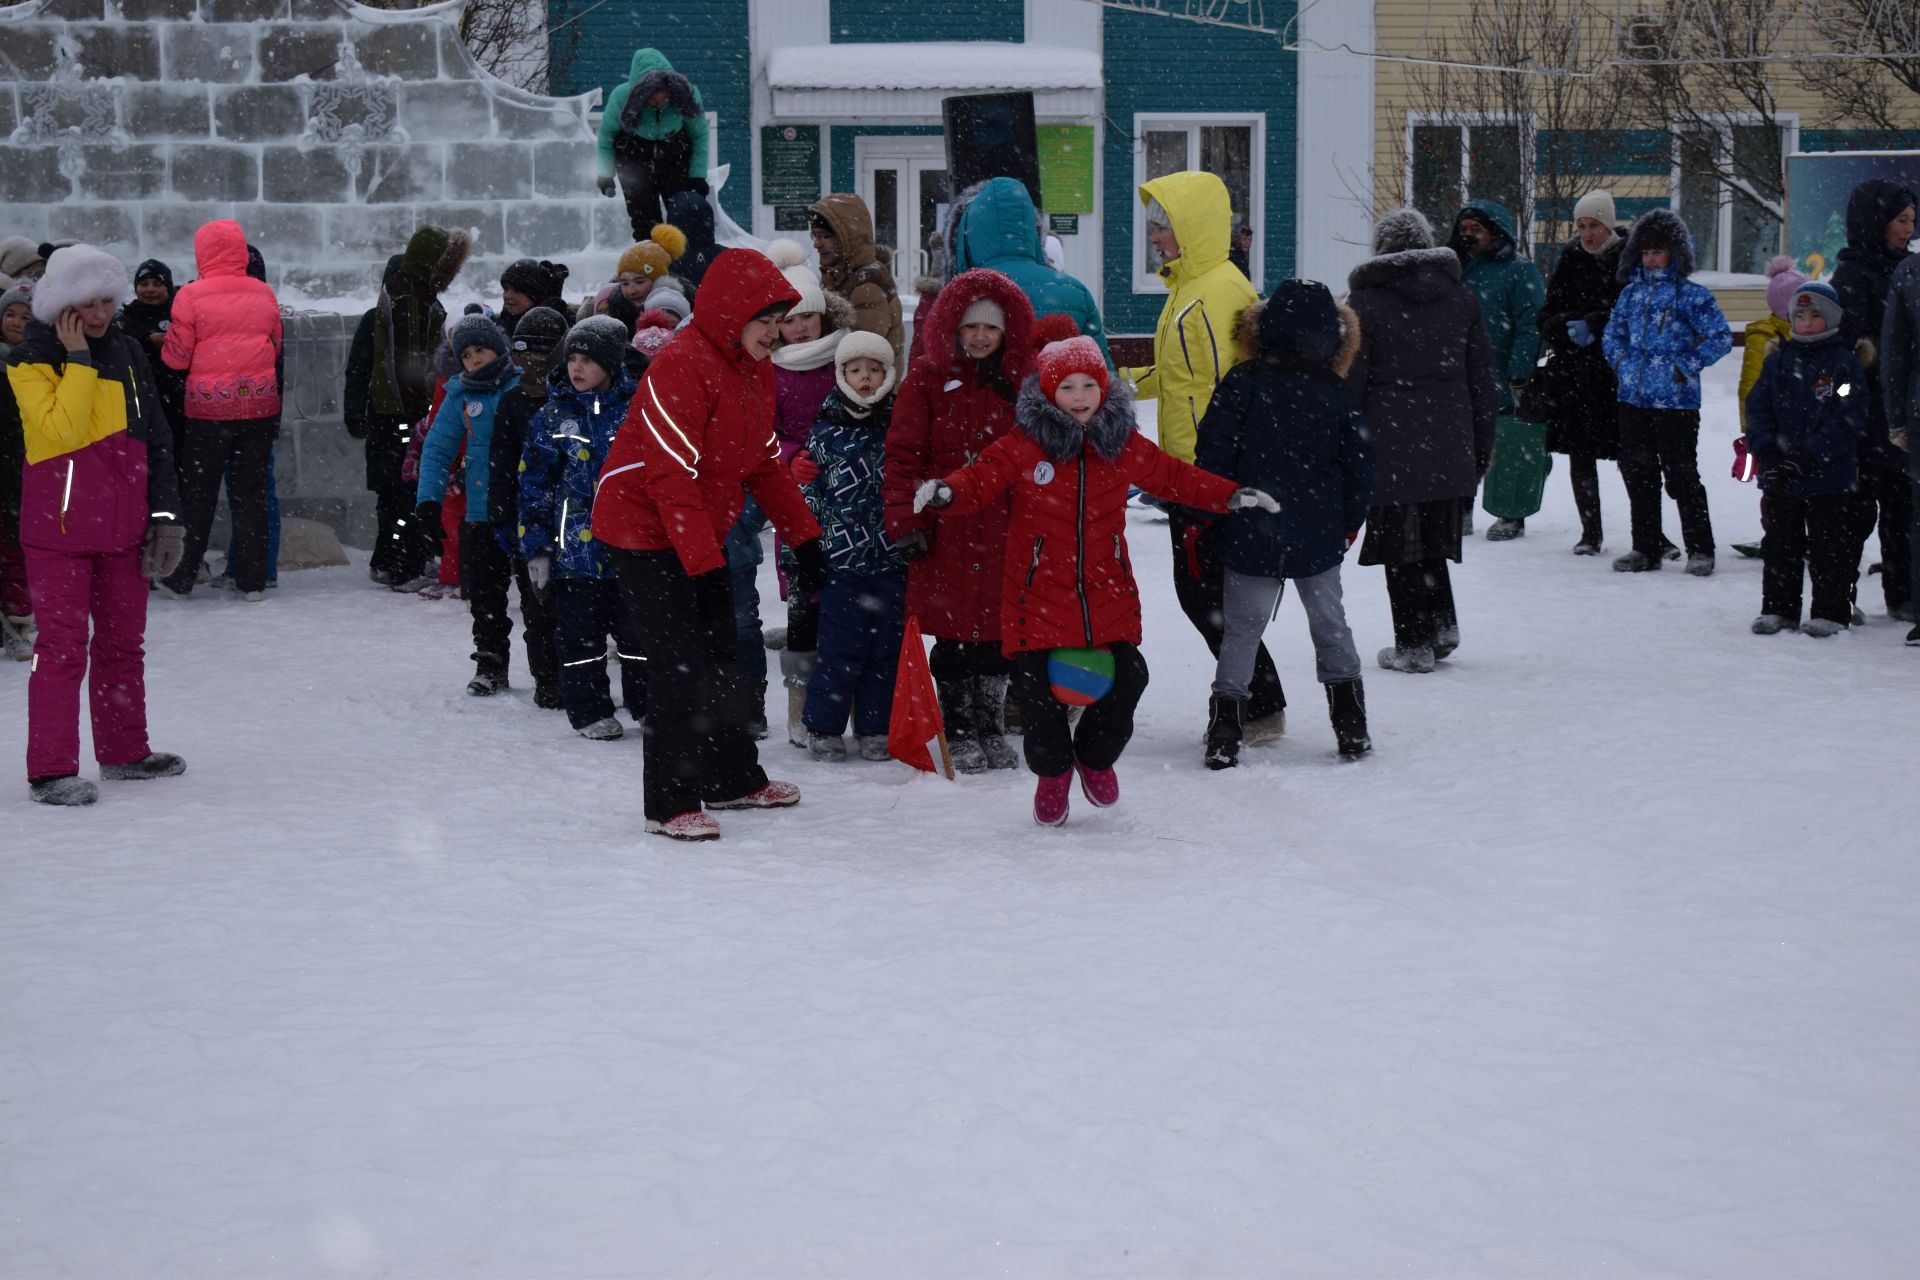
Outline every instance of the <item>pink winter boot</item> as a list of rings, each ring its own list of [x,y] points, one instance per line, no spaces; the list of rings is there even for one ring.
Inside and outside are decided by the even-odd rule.
[[[1039,825],[1058,826],[1065,824],[1069,812],[1072,771],[1064,771],[1056,775],[1038,777],[1034,801],[1034,818]]]
[[[1110,807],[1118,802],[1120,793],[1117,776],[1113,768],[1092,769],[1076,760],[1075,768],[1080,778],[1082,792],[1089,803],[1098,808]]]

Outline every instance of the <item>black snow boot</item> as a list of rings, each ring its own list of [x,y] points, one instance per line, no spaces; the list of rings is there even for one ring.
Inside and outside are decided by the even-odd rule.
[[[1209,769],[1219,770],[1236,767],[1241,747],[1248,701],[1214,693],[1209,700],[1209,715],[1204,762]]]
[[[767,704],[768,685],[766,681],[760,681],[748,686],[748,695],[750,699],[750,707],[747,727],[750,735],[754,741],[764,741],[770,736],[770,729],[766,710]]]
[[[534,695],[534,704],[537,708],[547,710],[559,710],[564,709],[563,697],[557,681],[544,681],[536,680]]]
[[[1363,685],[1359,677],[1349,681],[1329,683],[1325,687],[1331,723],[1336,734],[1339,756],[1348,759],[1356,759],[1370,752],[1371,744],[1367,726]]]
[[[936,681],[936,689],[952,764],[956,771],[970,774],[983,772],[991,767],[984,749],[976,734],[971,680]]]
[[[1002,675],[976,678],[972,683],[975,731],[991,769],[1013,769],[1021,765],[1021,756],[1005,739],[1004,715],[1009,678]]]
[[[472,656],[476,664],[476,674],[467,687],[467,693],[471,696],[490,696],[509,688],[507,662],[503,657],[477,653]]]

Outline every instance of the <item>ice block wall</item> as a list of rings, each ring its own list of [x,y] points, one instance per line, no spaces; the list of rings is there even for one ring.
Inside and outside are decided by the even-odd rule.
[[[568,262],[571,294],[605,278],[631,237],[622,203],[594,191],[594,134],[586,119],[592,97],[557,99],[526,93],[489,76],[475,65],[456,33],[461,0],[396,14],[340,0],[27,0],[0,10],[0,197],[0,234],[90,241],[133,262],[155,256],[169,263],[182,283],[193,276],[192,232],[211,217],[235,217],[267,259],[271,281],[289,304],[342,310],[371,301],[384,262],[422,221],[471,229],[476,250],[461,284],[493,295],[501,266],[523,254]]]

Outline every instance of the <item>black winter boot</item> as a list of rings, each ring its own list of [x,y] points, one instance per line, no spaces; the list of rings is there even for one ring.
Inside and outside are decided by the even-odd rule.
[[[1356,759],[1370,752],[1371,744],[1367,726],[1363,685],[1359,677],[1349,681],[1331,683],[1325,686],[1330,718],[1337,739],[1339,756],[1349,759]]]
[[[467,693],[471,696],[490,696],[509,688],[507,661],[504,657],[477,653],[472,656],[476,664],[476,674],[467,687]]]
[[[1012,769],[1021,766],[1021,756],[1005,739],[1004,714],[1009,677],[1004,676],[988,676],[972,680],[976,732],[990,769]]]
[[[1221,770],[1237,766],[1243,735],[1248,700],[1213,693],[1209,700],[1209,714],[1204,761],[1208,769]]]
[[[952,764],[956,771],[969,774],[983,772],[991,767],[984,749],[976,734],[971,680],[936,681],[936,689]]]
[[[750,735],[754,741],[764,741],[770,736],[770,730],[766,709],[767,705],[768,682],[760,681],[749,686],[748,695],[751,701],[747,728]]]

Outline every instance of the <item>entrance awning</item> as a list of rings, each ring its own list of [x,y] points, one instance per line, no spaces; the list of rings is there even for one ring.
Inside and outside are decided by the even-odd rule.
[[[1102,69],[1100,55],[1081,49],[1001,43],[865,43],[777,48],[768,55],[767,74],[776,118],[840,117],[897,119],[915,117],[939,120],[941,98],[957,94],[1031,90],[1037,115],[1051,117],[1097,116],[1101,109]]]

